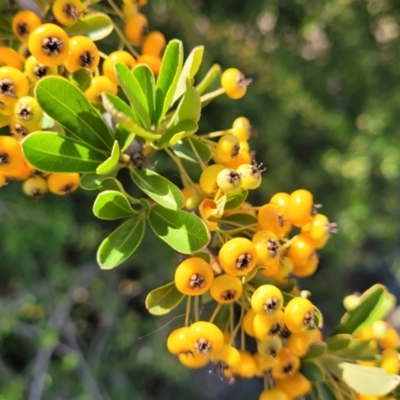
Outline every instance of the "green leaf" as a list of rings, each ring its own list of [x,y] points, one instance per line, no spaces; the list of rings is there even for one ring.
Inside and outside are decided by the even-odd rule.
[[[318,399],[323,400],[342,400],[343,398],[341,395],[333,385],[331,382],[327,381],[323,382],[318,382],[316,385],[318,393]]]
[[[183,97],[178,106],[171,120],[172,125],[178,122],[186,120],[192,120],[198,122],[200,118],[201,112],[201,101],[200,96],[188,79],[186,90]]]
[[[120,85],[123,91],[127,97],[132,107],[133,112],[137,114],[143,126],[148,129],[151,125],[147,100],[145,95],[139,83],[136,78],[126,65],[121,63],[117,63],[115,67],[116,75]]]
[[[363,327],[371,325],[375,321],[379,319],[380,315],[380,308],[385,301],[386,289],[383,285],[378,284],[373,286],[360,296],[360,303],[356,308],[346,313],[343,317],[340,324],[334,329],[333,334],[342,333],[354,334],[361,330]]]
[[[248,195],[248,191],[245,189],[240,189],[240,190],[234,193],[227,195],[227,198],[225,206],[225,210],[230,210],[238,208],[246,199]]]
[[[5,38],[9,38],[13,36],[13,34],[11,26],[11,22],[2,15],[0,15],[0,37]]]
[[[312,382],[316,382],[320,381],[324,379],[324,373],[322,369],[316,362],[312,361],[303,361],[302,363],[301,361],[301,366],[299,372],[303,374],[308,380]]]
[[[348,334],[338,334],[327,338],[326,341],[327,347],[329,351],[337,351],[345,349],[349,347],[352,341],[352,336]]]
[[[145,303],[147,309],[151,314],[159,316],[164,315],[168,313],[176,307],[177,307],[184,297],[184,296],[176,287],[174,282],[165,285],[157,288],[153,290],[147,295]]]
[[[22,148],[26,159],[34,166],[38,169],[45,172],[75,172],[82,173],[95,172],[98,166],[107,159],[105,155],[92,149],[83,143],[69,137],[49,132],[36,132],[28,135],[22,142]]]
[[[89,14],[86,14],[77,22],[65,29],[69,36],[81,35],[86,36],[93,41],[97,41],[102,39],[108,36],[112,32],[113,28],[113,23],[110,17],[104,13],[98,12],[93,12]]]
[[[180,210],[170,210],[156,204],[152,209],[149,219],[149,223],[155,234],[180,253],[189,254],[199,251],[206,247],[210,239],[210,233],[201,219],[192,213]]]
[[[98,150],[105,151],[110,151],[114,143],[113,136],[109,128],[101,116],[86,98],[81,91],[66,79],[59,77],[48,76],[42,79],[36,84],[35,91],[37,100],[44,111],[68,131],[88,145]]]
[[[175,154],[181,158],[191,162],[198,163],[200,159],[203,163],[207,163],[211,158],[212,154],[208,146],[202,142],[195,136],[190,136],[192,137],[185,138],[181,140],[175,145],[172,148]]]
[[[118,142],[121,150],[121,153],[125,152],[126,150],[130,145],[134,139],[136,135],[132,132],[130,132],[123,127],[119,122],[116,126],[115,131],[115,138]]]
[[[91,78],[92,80],[91,73],[86,69],[83,68],[78,70],[71,74],[69,74],[68,79],[83,92],[87,89],[88,89],[91,84]]]
[[[325,354],[327,350],[327,345],[323,342],[319,342],[321,343],[315,343],[310,346],[307,353],[302,359],[303,361],[308,360],[321,357],[321,356]]]
[[[155,140],[160,139],[161,135],[150,132],[140,126],[138,122],[134,122],[137,117],[133,110],[126,103],[116,96],[110,94],[106,94],[102,96],[104,107],[111,115],[114,120],[118,123],[126,130],[134,134],[142,137],[149,140]]]
[[[127,196],[127,194],[119,180],[113,177],[105,177],[101,182],[101,191],[105,191],[109,190],[114,191],[118,191],[122,193],[126,196]]]
[[[111,172],[118,166],[120,154],[121,154],[118,142],[119,141],[115,141],[112,150],[110,157],[106,160],[96,169],[96,173],[100,175],[103,175],[107,174]]]
[[[112,220],[130,217],[138,213],[134,210],[133,210],[128,200],[121,192],[117,191],[104,191],[99,193],[94,203],[93,208],[93,212],[96,217],[100,219],[108,220]]]
[[[205,93],[211,88],[212,91],[214,88],[213,86],[217,84],[219,85],[221,76],[221,68],[218,64],[214,64],[207,73],[205,77],[203,79],[196,87],[197,91],[201,95]]]
[[[97,254],[97,259],[98,263],[102,269],[111,269],[119,265],[129,258],[138,247],[143,238],[145,227],[145,221],[140,217],[129,219],[123,223],[106,238],[104,239],[99,248]]]
[[[157,147],[162,148],[170,146],[168,145],[173,145],[180,141],[183,137],[191,134],[197,131],[198,127],[196,122],[190,120],[186,120],[180,122],[176,125],[170,128],[163,134],[161,138],[157,143]]]
[[[213,321],[213,324],[217,326],[222,332],[224,332],[228,329],[229,322],[231,315],[231,308],[229,305],[225,305],[221,307]]]
[[[361,341],[353,338],[351,343],[347,348],[342,350],[338,350],[335,355],[345,357],[349,359],[371,360],[375,360],[375,351],[371,347],[369,341]]]
[[[255,224],[259,223],[256,217],[247,213],[239,212],[234,214],[233,214],[226,216],[225,216],[219,220],[221,229],[227,230],[235,228],[238,225],[242,225],[246,226]]]
[[[140,64],[133,67],[132,73],[139,83],[145,96],[147,103],[148,111],[151,122],[151,124],[155,124],[155,96],[156,98],[155,80],[154,75],[150,68],[145,64]]]
[[[163,206],[170,209],[178,209],[183,207],[184,201],[183,195],[180,189],[166,178],[148,169],[131,168],[131,175],[132,179],[137,186],[152,199]]]
[[[400,376],[388,373],[381,368],[375,367],[367,367],[345,362],[339,365],[343,371],[342,378],[347,385],[358,394],[374,396],[385,396],[395,389],[400,383]]]
[[[80,186],[85,190],[97,190],[101,188],[102,182],[106,177],[109,177],[106,175],[99,175],[95,173],[86,173],[81,177]],[[115,175],[117,171],[113,171],[110,175]]]
[[[185,62],[177,84],[177,87],[173,97],[172,104],[182,96],[185,92],[187,85],[187,81],[192,83],[194,77],[198,71],[201,65],[202,60],[204,51],[204,46],[198,46],[193,48],[191,52],[187,58]]]
[[[168,44],[165,50],[156,86],[156,113],[155,122],[158,124],[166,114],[172,103],[173,96],[175,92],[180,73],[181,73],[183,60],[183,49],[182,42],[178,40],[171,40]]]

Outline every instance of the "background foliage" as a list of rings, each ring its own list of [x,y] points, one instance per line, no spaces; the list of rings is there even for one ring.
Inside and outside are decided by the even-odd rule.
[[[400,296],[397,278],[400,268],[400,255],[398,247],[400,210],[398,196],[400,169],[399,139],[400,69],[399,6],[391,0],[267,0],[227,0],[223,2],[192,0],[151,0],[143,11],[149,16],[151,29],[160,29],[170,39],[176,37],[184,39],[186,53],[196,45],[206,44],[204,69],[217,62],[224,68],[235,66],[254,79],[245,98],[236,102],[222,98],[204,110],[199,132],[229,128],[236,117],[243,115],[250,119],[259,134],[250,141],[258,160],[267,166],[262,187],[251,200],[260,206],[278,191],[291,191],[302,186],[312,191],[317,202],[323,204],[323,212],[339,224],[340,231],[322,252],[319,271],[301,285],[313,292],[313,301],[320,306],[325,316],[327,332],[343,312],[341,298],[354,290],[363,290],[375,282],[384,282],[395,295]],[[225,399],[256,398],[258,382],[242,382],[231,387],[206,371],[191,373],[166,352],[165,336],[183,321],[182,309],[164,318],[151,317],[145,309],[144,300],[148,291],[163,282],[168,283],[180,258],[163,243],[149,234],[136,254],[116,270],[102,273],[95,263],[95,252],[100,240],[116,226],[113,222],[96,220],[90,212],[94,194],[81,190],[66,198],[49,197],[36,201],[26,198],[17,184],[1,189],[0,196],[0,400],[37,399],[168,399],[172,398]],[[114,48],[113,35],[105,40],[105,51]],[[170,168],[163,161],[151,160],[156,168]]]

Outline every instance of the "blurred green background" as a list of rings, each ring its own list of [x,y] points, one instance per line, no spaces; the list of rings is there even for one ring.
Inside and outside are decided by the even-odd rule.
[[[201,133],[229,128],[236,117],[246,116],[259,133],[250,142],[258,160],[267,167],[261,189],[251,195],[256,205],[264,204],[277,191],[291,191],[301,187],[311,190],[317,203],[323,204],[323,212],[339,224],[339,232],[321,252],[320,268],[314,276],[301,282],[301,287],[312,291],[314,300],[326,317],[326,332],[338,322],[343,311],[342,300],[344,295],[365,289],[375,282],[384,282],[399,298],[400,178],[400,47],[399,28],[400,6],[394,0],[224,0],[150,0],[143,10],[149,18],[151,29],[161,30],[169,40],[176,37],[183,40],[186,52],[197,45],[206,44],[205,61],[200,76],[215,62],[226,68],[236,66],[254,80],[243,100],[235,101],[220,97],[203,111]],[[151,317],[145,309],[144,301],[147,291],[171,280],[179,257],[151,234],[147,235],[138,252],[122,266],[110,272],[101,272],[95,262],[95,251],[102,238],[114,228],[113,222],[96,221],[91,212],[95,193],[79,191],[66,198],[46,197],[38,201],[23,196],[19,184],[12,184],[0,190],[0,400],[72,399],[76,400],[227,399],[257,398],[262,384],[256,380],[230,385],[205,371],[191,373],[166,351],[165,341],[169,331],[183,323],[182,308],[163,318]],[[113,35],[105,42],[109,47],[115,44]]]

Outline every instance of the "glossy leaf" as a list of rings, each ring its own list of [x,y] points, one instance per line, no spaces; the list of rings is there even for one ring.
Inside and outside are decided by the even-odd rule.
[[[102,180],[106,179],[109,176],[115,175],[116,171],[114,171],[108,175],[99,175],[95,173],[88,173],[84,174],[81,178],[80,185],[84,190],[96,190],[100,189],[102,184]]]
[[[228,229],[233,229],[239,225],[243,225],[247,226],[256,224],[258,223],[257,218],[252,215],[251,215],[247,213],[240,212],[226,216],[223,217],[220,221],[220,225],[221,229],[230,230]]]
[[[166,178],[153,171],[145,168],[141,169],[135,168],[131,168],[131,175],[132,179],[137,186],[152,199],[164,207],[171,209],[178,209],[184,206],[184,198],[180,189]]]
[[[147,102],[147,106],[148,112],[150,118],[151,124],[155,123],[155,96],[156,98],[155,80],[154,75],[150,68],[145,64],[141,64],[134,66],[132,72],[134,76],[139,83],[141,87]]]
[[[190,254],[194,252],[199,251],[206,247],[210,239],[210,235],[203,222],[200,218],[193,214],[185,211],[177,210],[170,210],[158,205],[154,205],[149,218],[149,222],[155,234],[163,240],[174,249],[183,254]]]
[[[345,357],[349,359],[370,360],[375,359],[375,353],[374,349],[370,346],[368,341],[360,341],[353,338],[351,343],[347,348],[342,350],[338,350],[335,355]]]
[[[171,40],[168,44],[165,50],[156,86],[156,123],[160,122],[170,107],[172,103],[173,96],[175,92],[178,80],[182,69],[183,57],[183,49],[182,42],[178,40]]]
[[[211,158],[212,154],[208,146],[202,142],[195,136],[192,136],[181,140],[176,144],[172,148],[175,154],[181,158],[194,163],[198,163],[200,159],[203,163],[207,163]]]
[[[97,167],[96,172],[96,173],[100,175],[104,175],[109,173],[113,171],[118,165],[120,156],[121,154],[119,146],[118,141],[115,141],[112,149],[111,154],[108,159],[104,161],[101,165]]]
[[[159,316],[167,314],[177,306],[178,306],[184,297],[184,295],[180,292],[177,289],[174,282],[168,284],[157,288],[153,290],[147,295],[145,303],[147,309],[151,314]]]
[[[176,90],[174,94],[172,103],[179,99],[185,92],[187,85],[187,81],[192,82],[194,77],[198,71],[201,65],[202,60],[204,51],[204,46],[198,46],[193,48],[191,52],[187,58],[182,69],[182,71],[179,77]]]
[[[104,154],[94,150],[83,143],[69,137],[49,132],[36,132],[27,136],[22,142],[22,149],[26,159],[39,170],[47,172],[75,172],[82,173],[95,172],[98,166],[108,157]]]
[[[186,90],[182,99],[179,104],[177,109],[172,119],[175,123],[181,121],[188,120],[192,120],[198,122],[200,118],[201,112],[201,103],[200,96],[188,79],[187,83]]]
[[[308,360],[321,357],[321,356],[325,354],[327,350],[327,345],[323,342],[319,342],[321,343],[315,343],[310,346],[307,353],[302,359],[303,360]]]
[[[324,373],[322,369],[316,362],[312,361],[303,361],[300,368],[299,372],[305,376],[308,380],[312,382],[316,382],[320,381],[324,379]]]
[[[137,114],[140,120],[143,127],[148,129],[151,124],[149,113],[148,105],[146,97],[139,83],[136,78],[126,65],[121,63],[117,63],[115,67],[116,75],[120,85],[123,91],[127,97],[133,109],[133,112]]]
[[[99,193],[94,203],[93,208],[93,212],[96,217],[101,219],[108,220],[112,220],[131,217],[138,213],[134,210],[133,210],[128,200],[121,192],[117,191],[104,191]]]
[[[2,15],[0,15],[0,37],[5,38],[9,38],[13,36],[13,34],[11,26],[11,22]]]
[[[103,151],[110,151],[114,143],[113,136],[110,129],[101,116],[89,102],[81,91],[66,79],[59,77],[54,77],[50,76],[42,79],[36,84],[35,91],[37,100],[44,111],[68,131],[88,145],[96,149]]]
[[[352,336],[348,334],[339,334],[327,338],[326,341],[327,346],[329,351],[337,351],[345,349],[349,347],[352,341]]]
[[[376,320],[380,318],[379,309],[385,300],[386,288],[382,285],[377,284],[373,286],[360,296],[360,302],[358,306],[344,315],[338,327],[334,330],[333,334],[342,333],[346,333],[351,334],[356,333],[364,327],[372,324]]]
[[[217,83],[218,85],[220,84],[221,72],[221,68],[218,64],[214,64],[207,73],[203,79],[196,87],[197,91],[201,95],[205,93],[210,89],[212,90],[217,88]]]
[[[97,41],[102,39],[108,36],[112,32],[113,28],[113,23],[110,17],[104,13],[98,12],[92,12],[85,15],[77,22],[65,29],[67,33],[70,37],[77,35],[81,35],[86,36],[93,41]]]
[[[191,120],[186,120],[180,122],[176,125],[170,128],[162,135],[161,139],[156,143],[159,148],[167,147],[170,145],[174,145],[186,136],[191,134],[197,131],[198,127],[197,123]]]
[[[119,265],[128,259],[138,247],[143,238],[145,227],[145,223],[142,217],[138,217],[129,219],[123,223],[106,238],[102,242],[97,252],[97,259],[98,263],[102,269],[111,269]]]
[[[234,193],[227,195],[227,198],[225,206],[225,210],[230,210],[238,208],[246,199],[248,195],[248,191],[245,189],[240,189],[240,190]]]
[[[116,140],[119,144],[121,151],[121,153],[125,151],[130,145],[133,141],[135,137],[134,133],[127,130],[120,124],[119,123],[116,125],[115,132],[115,138]]]
[[[318,382],[316,385],[317,390],[318,394],[318,399],[323,400],[342,400],[343,398],[341,395],[341,393],[337,391],[337,390],[332,383],[328,381],[323,381],[325,382]]]
[[[113,177],[105,177],[101,182],[101,191],[107,191],[109,190],[114,191],[118,191],[126,195],[126,193],[120,181],[117,179]]]
[[[89,88],[91,84],[91,80],[92,78],[91,74],[87,69],[83,68],[82,68],[69,75],[68,78],[75,86],[79,87],[79,88],[82,92]]]
[[[386,395],[395,389],[400,383],[400,376],[388,373],[383,369],[376,367],[368,367],[346,362],[339,365],[343,371],[342,378],[349,387],[359,394],[374,396],[382,396]]]

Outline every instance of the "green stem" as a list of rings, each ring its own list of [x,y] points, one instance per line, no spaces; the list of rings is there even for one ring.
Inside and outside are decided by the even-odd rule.
[[[195,296],[194,301],[194,308],[195,322],[199,321],[200,319],[199,308],[199,304],[200,296]]]
[[[189,326],[190,314],[191,300],[191,296],[186,296],[188,297],[187,300],[186,310],[185,319],[185,327],[187,327]]]
[[[228,130],[217,131],[211,132],[207,134],[200,135],[199,138],[202,139],[209,139],[219,137],[225,135],[223,134],[231,133],[231,129],[226,129]]]
[[[212,100],[217,97],[226,93],[224,88],[221,88],[214,91],[208,93],[202,96],[201,95],[200,101],[201,99],[201,103],[208,102],[206,101]]]
[[[116,32],[120,39],[124,44],[129,51],[137,58],[140,56],[138,52],[134,49],[124,35],[120,29],[117,25],[117,24],[113,22],[113,25]]]
[[[183,166],[179,158],[175,156],[171,150],[165,147],[165,151],[174,162],[178,168],[179,173],[184,187],[188,187],[193,185],[193,181],[192,180]]]
[[[125,22],[125,18],[123,14],[118,7],[113,1],[114,0],[107,0],[107,1],[116,14],[117,15],[118,15],[123,22]]]
[[[220,310],[221,310],[222,306],[222,303],[218,303],[218,304],[215,309],[213,313],[210,318],[209,322],[211,322],[212,323]]]

